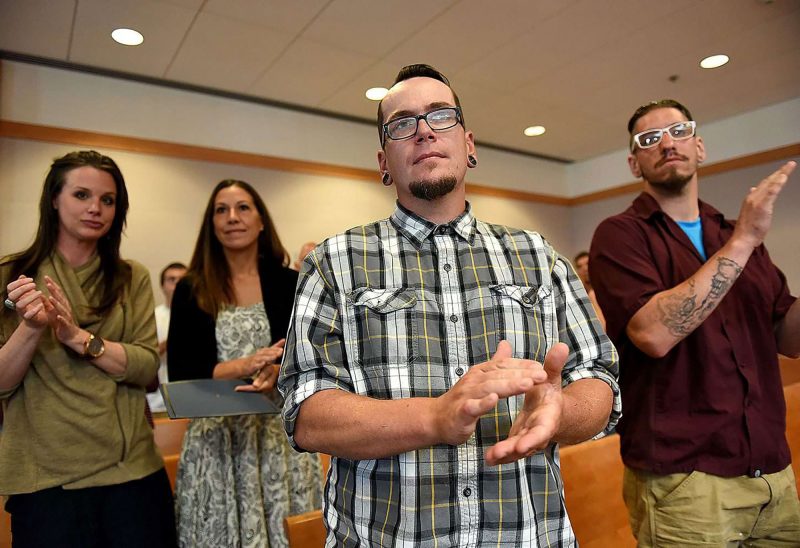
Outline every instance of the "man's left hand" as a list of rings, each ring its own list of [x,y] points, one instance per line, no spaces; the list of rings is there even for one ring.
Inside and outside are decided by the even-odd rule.
[[[548,376],[547,383],[537,384],[526,393],[523,408],[513,422],[508,438],[496,444],[488,450],[485,457],[487,464],[492,465],[509,463],[529,456],[547,447],[559,430],[564,407],[564,402],[561,385],[561,373],[570,351],[565,343],[556,343],[545,356],[544,369]]]

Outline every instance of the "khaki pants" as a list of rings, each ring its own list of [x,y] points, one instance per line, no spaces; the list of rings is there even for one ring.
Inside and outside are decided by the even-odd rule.
[[[755,478],[745,476],[725,478],[699,472],[673,474],[661,476],[625,468],[623,486],[623,496],[629,512],[631,527],[640,547],[681,547],[696,546],[719,547],[747,546],[762,547],[800,547],[800,506],[793,472],[790,466],[780,472]]]

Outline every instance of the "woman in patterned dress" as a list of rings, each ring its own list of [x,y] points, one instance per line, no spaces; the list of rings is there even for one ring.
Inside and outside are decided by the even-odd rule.
[[[253,187],[243,181],[225,180],[217,184],[208,203],[187,275],[180,281],[174,293],[168,343],[168,369],[170,381],[203,378],[253,379],[251,385],[238,389],[261,392],[276,400],[280,397],[274,388],[293,302],[298,273],[286,267],[289,258],[278,237],[264,203]],[[180,547],[287,547],[283,524],[284,517],[320,508],[321,487],[318,456],[297,453],[288,445],[279,415],[246,415],[192,420],[185,435],[176,483],[176,515]]]

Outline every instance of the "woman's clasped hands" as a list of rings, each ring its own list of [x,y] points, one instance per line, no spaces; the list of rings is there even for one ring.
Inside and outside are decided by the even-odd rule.
[[[255,392],[267,393],[274,389],[277,379],[279,371],[280,363],[283,353],[285,343],[285,339],[281,339],[273,345],[259,349],[256,353],[246,358],[243,363],[242,377],[248,378],[252,378],[252,384],[240,386],[236,387],[236,391]]]

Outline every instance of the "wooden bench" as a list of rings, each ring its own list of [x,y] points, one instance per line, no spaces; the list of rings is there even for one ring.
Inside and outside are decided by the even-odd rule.
[[[568,514],[575,534],[582,548],[624,547],[636,545],[628,520],[627,510],[622,497],[622,487],[623,465],[619,450],[620,444],[618,435],[613,435],[597,440],[587,441],[576,445],[563,447],[560,451],[562,476],[565,488],[565,500]]]
[[[785,387],[795,383],[800,383],[800,359],[793,359],[782,356],[779,355],[779,364],[783,386]]]
[[[4,506],[5,502],[3,497],[0,497],[0,548],[11,548],[11,530],[10,515],[4,511]]]
[[[796,382],[792,384],[784,387],[784,394],[786,402],[787,412],[787,424],[786,435],[792,457],[792,465],[796,481],[798,492],[800,492],[800,382]]]
[[[174,493],[176,476],[182,447],[183,438],[189,423],[189,419],[180,419],[156,418],[154,421],[154,437],[155,443],[162,455],[171,486]]]
[[[326,530],[324,524],[321,510],[315,510],[313,511],[288,517],[284,519],[284,526],[288,542],[290,548],[320,548],[324,546],[326,538]]]

